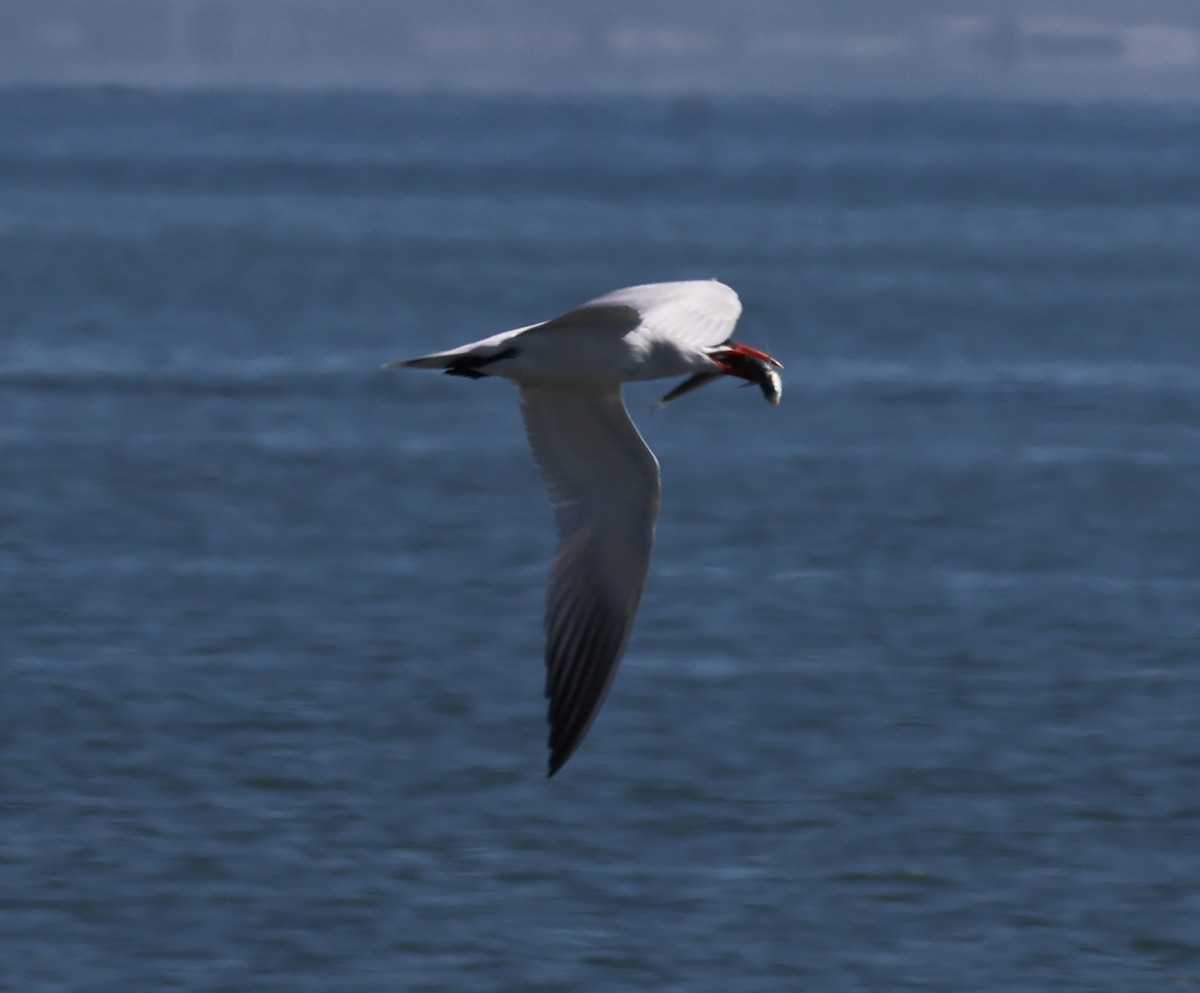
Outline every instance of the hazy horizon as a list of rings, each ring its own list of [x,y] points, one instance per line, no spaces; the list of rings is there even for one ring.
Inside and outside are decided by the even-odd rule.
[[[0,0],[0,85],[244,86],[478,91],[822,94],[867,97],[970,95],[1080,99],[1138,97],[1194,102],[1200,94],[1200,6],[1188,0],[1115,0],[977,3],[915,0],[899,5],[870,0],[789,4],[774,0],[751,0],[734,10],[724,4],[668,0],[649,8],[630,2],[511,0],[502,6],[477,0],[390,2],[386,0],[267,0],[245,5],[229,0]]]

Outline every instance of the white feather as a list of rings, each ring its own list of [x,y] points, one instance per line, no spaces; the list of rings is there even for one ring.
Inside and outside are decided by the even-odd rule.
[[[658,464],[628,416],[617,385],[586,388],[526,386],[521,389],[521,408],[534,458],[543,479],[557,523],[558,543],[546,598],[546,695],[549,701],[551,772],[563,764],[579,744],[603,702],[626,644],[641,595],[651,555],[660,488]]]

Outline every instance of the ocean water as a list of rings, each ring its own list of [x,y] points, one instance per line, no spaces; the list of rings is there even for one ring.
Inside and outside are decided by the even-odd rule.
[[[627,100],[11,91],[0,99],[0,989],[15,991],[831,991],[1156,991],[1200,987],[1200,116],[1195,109]],[[379,363],[526,324],[628,283],[714,276],[738,288],[746,309],[737,335],[786,363],[783,405],[721,383],[651,414],[660,385],[629,391],[629,406],[663,465],[664,495],[655,561],[629,650],[603,713],[564,772],[545,780],[540,613],[553,529],[507,383],[381,371]]]

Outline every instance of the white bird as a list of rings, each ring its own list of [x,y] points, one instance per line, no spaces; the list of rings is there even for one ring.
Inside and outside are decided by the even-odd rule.
[[[556,518],[558,541],[546,597],[545,694],[549,702],[549,776],[553,776],[581,743],[604,699],[628,640],[650,561],[660,493],[659,464],[630,419],[621,395],[621,383],[690,374],[689,378],[663,397],[662,403],[727,374],[757,384],[772,405],[780,401],[781,383],[775,358],[729,338],[742,309],[735,291],[712,280],[640,285],[606,294],[551,320],[498,334],[448,351],[390,363],[388,367],[443,369],[446,374],[474,378],[497,376],[512,380],[520,390],[521,409],[531,448]]]

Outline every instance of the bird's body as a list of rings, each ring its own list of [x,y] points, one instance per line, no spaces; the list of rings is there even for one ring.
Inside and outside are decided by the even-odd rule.
[[[734,291],[715,280],[641,285],[608,294],[546,322],[509,331],[447,351],[389,365],[433,369],[471,378],[495,376],[511,379],[521,391],[521,408],[531,447],[554,511],[559,538],[546,599],[546,695],[549,700],[549,775],[557,771],[578,746],[603,702],[628,639],[650,561],[659,497],[658,463],[629,418],[621,396],[621,383],[691,374],[689,379],[664,397],[664,402],[722,375],[733,375],[758,384],[769,401],[777,404],[781,388],[774,358],[729,339],[742,308]]]

